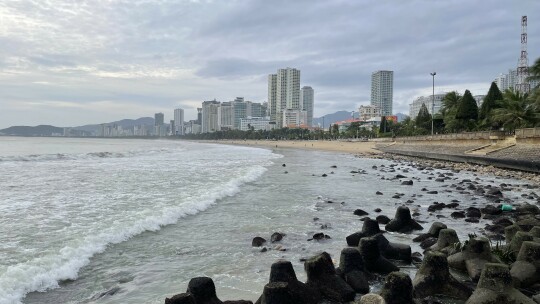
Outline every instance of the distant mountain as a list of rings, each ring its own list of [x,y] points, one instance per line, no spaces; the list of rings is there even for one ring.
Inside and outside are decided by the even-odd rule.
[[[154,124],[154,118],[150,117],[143,117],[134,120],[132,119],[123,119],[123,120],[106,123],[104,124],[107,125],[116,125],[120,126],[125,129],[130,128],[134,126],[142,125],[153,126]],[[101,124],[94,124],[90,125],[86,125],[77,127],[72,128],[78,130],[90,132],[98,132],[101,126]]]
[[[339,111],[331,114],[327,114],[321,117],[313,119],[313,125],[316,126],[321,125],[321,127],[327,128],[332,124],[336,122],[345,120],[351,118],[351,112],[353,111]],[[324,121],[324,127],[323,124],[323,119]]]
[[[408,117],[410,116],[407,115],[402,113],[398,113],[394,115],[397,116],[398,120],[398,122],[402,122],[404,120]]]
[[[14,126],[4,129],[0,130],[0,134],[4,135],[17,136],[44,136],[63,135],[65,129],[48,125],[40,125],[35,127],[27,126]]]

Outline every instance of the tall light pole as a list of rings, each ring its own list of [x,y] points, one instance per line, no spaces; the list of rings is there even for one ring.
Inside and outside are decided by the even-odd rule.
[[[434,133],[434,80],[436,73],[437,72],[430,73],[433,79],[433,83],[432,100],[432,112],[431,110],[432,122],[431,134],[433,137]]]

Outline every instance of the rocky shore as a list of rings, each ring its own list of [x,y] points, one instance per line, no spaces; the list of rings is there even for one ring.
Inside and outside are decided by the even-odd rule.
[[[414,196],[398,207],[392,219],[382,216],[368,217],[369,212],[359,209],[353,212],[363,220],[362,230],[351,233],[345,240],[348,246],[343,249],[337,263],[326,251],[304,260],[304,270],[308,276],[306,282],[299,281],[290,261],[278,260],[271,267],[269,280],[256,303],[268,304],[281,303],[315,304],[332,303],[465,303],[470,304],[507,303],[540,304],[540,196],[534,191],[539,191],[540,177],[534,174],[459,163],[450,163],[384,154],[376,157],[391,158],[394,162],[390,165],[371,168],[381,174],[383,179],[391,179],[403,185],[412,185],[416,182],[406,176],[411,167],[426,175],[427,179],[447,184],[447,191],[471,195],[471,202],[434,202],[427,209],[428,214],[444,219],[438,212],[448,209],[453,210],[446,223],[433,222],[427,230],[422,212],[415,203]],[[192,303],[196,304],[217,303],[253,303],[245,300],[229,301],[219,301],[212,279],[207,277],[197,277],[190,281],[185,292],[166,299],[165,304]],[[453,176],[461,171],[470,171],[480,175],[489,174],[527,180],[531,183],[516,185],[505,183],[495,184],[491,183],[485,184],[473,179],[458,179]],[[274,232],[269,241],[259,236],[254,237],[251,246],[260,247],[261,253],[270,250],[287,250],[278,244],[286,236]],[[417,236],[412,241],[420,244],[423,252],[412,252],[411,244],[391,243],[384,233],[413,234]],[[451,224],[459,221],[470,223],[487,223],[483,229],[471,232],[466,239],[460,239]],[[518,189],[525,191],[519,201],[506,194]],[[331,237],[323,233],[317,233],[311,240],[316,241]],[[438,191],[423,188],[417,197]],[[412,267],[417,269],[414,276],[410,276],[403,270]],[[379,292],[373,293],[373,285],[383,285]],[[479,197],[487,202],[480,205],[475,202]],[[402,197],[396,192],[395,199]]]

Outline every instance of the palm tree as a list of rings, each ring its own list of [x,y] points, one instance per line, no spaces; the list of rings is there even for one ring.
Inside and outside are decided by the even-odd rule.
[[[514,91],[513,89],[509,89],[504,92],[501,107],[492,111],[492,120],[501,123],[504,128],[508,130],[514,130],[518,128],[533,127],[540,123],[540,108],[528,98],[528,94],[524,94],[518,91]]]
[[[540,81],[540,58],[538,58],[533,65],[529,67],[529,71],[530,77],[529,75],[528,80],[536,80]]]

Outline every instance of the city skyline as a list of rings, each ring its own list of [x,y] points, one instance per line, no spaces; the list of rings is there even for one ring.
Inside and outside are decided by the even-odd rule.
[[[240,95],[255,102],[267,101],[267,73],[290,65],[302,71],[302,82],[317,89],[315,117],[368,104],[370,100],[370,75],[375,70],[394,70],[394,112],[408,113],[408,104],[417,96],[428,95],[431,91],[431,72],[436,70],[435,92],[470,89],[474,95],[486,94],[494,75],[516,67],[520,48],[520,19],[523,14],[529,17],[529,57],[531,62],[540,56],[540,4],[536,1],[522,1],[509,5],[504,1],[492,1],[488,7],[482,1],[459,1],[439,3],[420,1],[403,3],[399,1],[364,4],[350,1],[332,2],[296,2],[277,5],[262,1],[242,1],[221,3],[199,2],[162,2],[158,0],[135,4],[97,2],[92,5],[54,1],[43,3],[32,1],[0,3],[2,48],[0,58],[0,126],[48,124],[62,126],[72,126],[113,121],[128,117],[142,117],[180,107],[185,109],[186,120],[196,118],[201,101],[210,99],[231,100]]]

